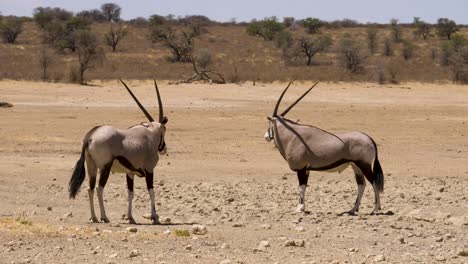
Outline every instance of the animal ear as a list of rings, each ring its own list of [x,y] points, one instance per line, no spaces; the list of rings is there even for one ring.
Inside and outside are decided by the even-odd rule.
[[[166,124],[168,122],[168,118],[165,116],[164,116],[161,121],[161,124]]]

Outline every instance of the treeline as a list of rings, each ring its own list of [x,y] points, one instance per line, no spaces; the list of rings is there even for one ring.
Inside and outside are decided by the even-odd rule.
[[[224,23],[213,21],[204,16],[198,15],[181,17],[153,15],[148,18],[140,17],[126,21],[121,18],[121,7],[114,3],[105,3],[98,9],[86,10],[76,13],[61,8],[39,7],[34,9],[32,18],[0,17],[0,36],[4,43],[14,44],[17,38],[23,31],[23,22],[32,21],[40,28],[42,45],[39,58],[42,80],[49,80],[49,68],[58,55],[74,55],[77,63],[70,71],[69,81],[85,84],[85,73],[90,69],[98,67],[106,57],[106,47],[109,52],[116,52],[122,40],[128,37],[130,27],[146,29],[146,39],[152,43],[160,45],[169,51],[171,55],[168,60],[171,63],[189,63],[193,70],[193,75],[184,81],[201,80],[222,83],[229,81],[238,81],[242,79],[238,75],[227,79],[219,72],[209,67],[213,65],[213,54],[199,46],[195,49],[195,42],[213,26],[234,26],[245,27],[245,34],[262,39],[266,43],[271,42],[280,53],[282,62],[287,67],[307,66],[313,68],[316,64],[315,59],[318,55],[326,54],[330,64],[338,65],[351,74],[359,74],[371,70],[375,72],[378,83],[399,82],[397,59],[385,59],[398,57],[405,61],[415,60],[417,56],[418,43],[424,43],[437,38],[440,42],[440,47],[430,49],[431,61],[437,61],[443,67],[447,67],[451,74],[450,78],[455,82],[468,83],[468,39],[460,32],[461,26],[447,18],[439,18],[436,24],[430,24],[416,17],[412,24],[403,24],[394,18],[387,24],[363,24],[350,19],[346,19],[327,22],[313,17],[297,20],[292,17],[285,17],[281,20],[275,17],[270,17],[260,20],[238,23],[234,20]],[[109,29],[99,37],[91,28],[94,23],[109,24]],[[346,32],[353,28],[364,28],[367,36],[364,40]],[[328,31],[343,28],[344,33],[333,37]],[[403,29],[412,31],[412,37],[404,36]],[[391,34],[383,34],[382,29],[388,30]]]

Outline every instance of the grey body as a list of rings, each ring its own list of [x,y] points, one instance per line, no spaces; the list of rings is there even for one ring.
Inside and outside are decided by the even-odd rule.
[[[379,194],[383,191],[384,179],[383,173],[378,158],[377,147],[373,139],[364,133],[355,131],[347,133],[337,134],[333,134],[313,126],[300,124],[287,119],[284,117],[315,85],[305,93],[280,115],[277,114],[279,104],[284,94],[290,85],[284,90],[277,103],[272,117],[269,117],[269,127],[264,137],[268,141],[274,140],[275,146],[288,164],[291,170],[297,172],[299,183],[299,203],[297,211],[305,211],[304,197],[310,171],[327,171],[331,172],[336,171],[341,172],[349,166],[353,168],[358,186],[358,194],[354,207],[346,213],[355,215],[359,210],[360,203],[365,187],[365,178],[372,184],[375,196],[375,206],[372,213],[375,214],[380,210],[380,198]]]
[[[159,118],[159,123],[155,121],[144,108],[123,81],[125,87],[149,120],[149,122],[144,122],[126,129],[121,129],[110,126],[97,126],[87,132],[83,140],[81,156],[76,165],[71,179],[69,185],[70,198],[75,198],[85,178],[85,164],[89,177],[89,187],[88,191],[91,215],[92,222],[98,222],[94,209],[94,192],[98,170],[100,174],[97,192],[101,216],[101,220],[105,222],[109,222],[104,207],[103,192],[110,173],[125,173],[127,182],[128,192],[128,207],[127,216],[131,225],[136,223],[132,215],[132,204],[134,192],[133,184],[135,175],[139,177],[144,177],[150,197],[151,205],[151,218],[154,224],[159,223],[159,218],[156,212],[155,205],[155,199],[153,183],[154,179],[153,172],[159,160],[159,154],[166,153],[165,134],[167,118],[163,116],[163,110],[158,88],[155,81],[156,92],[157,92],[160,113]]]

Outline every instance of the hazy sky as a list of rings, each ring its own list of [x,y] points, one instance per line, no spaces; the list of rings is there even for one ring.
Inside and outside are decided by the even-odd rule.
[[[280,18],[288,15],[296,18],[315,17],[325,20],[332,20],[348,18],[364,22],[387,22],[392,18],[396,18],[403,22],[412,22],[414,16],[420,17],[427,22],[436,22],[437,18],[444,17],[452,19],[461,24],[468,24],[468,0],[339,0],[283,0],[279,1],[267,0],[234,0],[230,1],[216,0],[159,0],[155,1],[129,0],[102,1],[96,0],[67,0],[63,1],[51,0],[0,0],[0,12],[4,15],[31,16],[33,8],[41,6],[61,7],[75,12],[88,9],[99,8],[102,3],[109,2],[114,2],[122,7],[122,18],[127,19],[134,18],[139,16],[146,17],[153,14],[165,15],[170,14],[181,16],[196,14],[204,15],[214,20],[221,21],[229,21],[232,17],[239,21],[249,21],[254,18],[263,18],[269,16],[276,16]]]

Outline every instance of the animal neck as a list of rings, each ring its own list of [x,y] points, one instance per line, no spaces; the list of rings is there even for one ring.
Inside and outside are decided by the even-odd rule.
[[[276,147],[282,156],[286,159],[285,150],[287,146],[288,142],[285,138],[284,131],[284,119],[280,117],[277,117],[275,121],[273,122],[273,126],[274,142]]]

